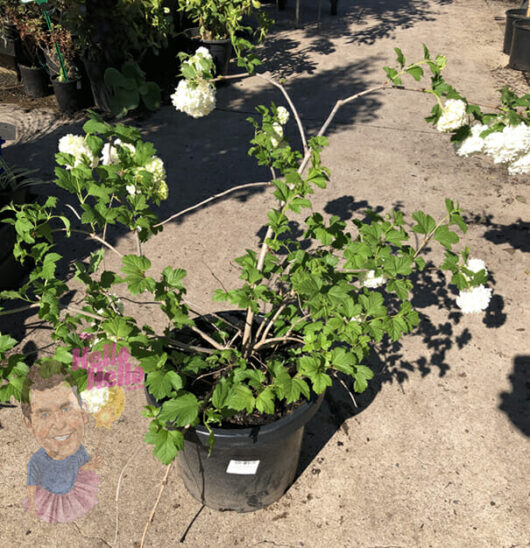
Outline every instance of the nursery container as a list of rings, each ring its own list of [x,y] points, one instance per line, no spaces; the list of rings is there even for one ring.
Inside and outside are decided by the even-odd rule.
[[[270,424],[247,428],[214,428],[215,443],[210,457],[208,445],[209,431],[201,425],[186,431],[184,450],[179,453],[177,458],[181,476],[187,489],[194,498],[209,507],[221,511],[251,512],[270,505],[281,497],[294,480],[300,455],[304,427],[318,410],[325,394],[303,403],[290,414]],[[152,395],[146,392],[149,404],[156,405],[156,401]]]
[[[503,53],[510,55],[512,43],[513,29],[513,25],[515,21],[523,19],[530,21],[530,18],[525,17],[527,9],[516,8],[518,9],[511,9],[506,11],[506,22],[504,39],[503,48]]]
[[[511,50],[510,54],[509,67],[516,70],[526,71],[530,71],[530,17],[529,19],[519,20],[515,21],[513,27],[513,33]]]
[[[228,72],[228,67],[232,51],[232,45],[230,39],[214,40],[204,40],[200,38],[199,27],[195,27],[186,30],[185,33],[189,41],[189,52],[192,53],[199,47],[206,47],[211,54],[216,68],[217,75],[226,75]]]
[[[82,97],[81,93],[82,89],[81,79],[74,79],[67,82],[62,82],[58,80],[57,76],[52,76],[52,84],[57,102],[60,110],[67,114],[71,114],[81,109],[83,105]]]
[[[46,96],[50,94],[50,84],[48,76],[45,70],[41,67],[30,67],[20,64],[18,65],[25,92],[30,98],[37,98]]]

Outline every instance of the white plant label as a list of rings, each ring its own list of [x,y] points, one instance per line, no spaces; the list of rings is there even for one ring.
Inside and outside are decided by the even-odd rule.
[[[257,471],[260,461],[258,460],[254,461],[250,461],[230,460],[229,464],[227,468],[226,473],[230,474],[247,475],[255,475]]]

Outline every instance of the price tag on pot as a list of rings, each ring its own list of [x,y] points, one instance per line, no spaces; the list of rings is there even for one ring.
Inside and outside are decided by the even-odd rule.
[[[254,461],[250,461],[230,460],[229,464],[227,468],[226,473],[230,474],[247,475],[255,475],[257,471],[260,461],[258,460]]]

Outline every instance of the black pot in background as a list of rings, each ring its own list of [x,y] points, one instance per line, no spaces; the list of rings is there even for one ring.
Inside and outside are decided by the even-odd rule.
[[[288,0],[277,0],[278,9],[280,10],[284,10],[286,9],[287,1]]]
[[[43,97],[50,94],[50,84],[48,76],[45,70],[41,67],[30,67],[19,64],[20,73],[25,92],[29,97],[34,98]]]
[[[503,48],[503,53],[510,55],[512,42],[513,30],[513,26],[514,22],[521,19],[530,21],[530,18],[525,17],[526,9],[511,9],[506,11],[506,23],[504,39]]]
[[[67,114],[72,114],[84,107],[83,98],[82,82],[80,78],[70,80],[67,82],[63,82],[59,81],[57,76],[52,76],[52,84],[57,102],[60,110]]]
[[[200,38],[199,29],[197,28],[192,28],[185,31],[189,44],[187,49],[189,53],[193,53],[201,46],[206,47],[211,54],[216,68],[216,75],[226,75],[228,72],[228,67],[232,51],[232,45],[230,39],[216,40],[204,40]]]
[[[516,70],[526,71],[530,71],[530,18],[525,18],[525,19],[515,21],[513,25],[513,33],[510,57],[509,63],[509,67]]]

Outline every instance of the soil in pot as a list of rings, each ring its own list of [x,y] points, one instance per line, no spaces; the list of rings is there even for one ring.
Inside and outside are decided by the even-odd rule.
[[[192,496],[210,508],[223,511],[250,512],[267,506],[279,499],[293,482],[297,469],[305,426],[317,411],[323,399],[323,395],[315,396],[309,401],[302,401],[280,408],[275,415],[268,415],[239,413],[224,422],[222,428],[213,428],[215,443],[210,457],[208,444],[209,432],[205,427],[200,426],[186,430],[184,450],[179,453],[178,458],[180,473],[186,487]],[[181,341],[191,345],[196,336],[183,329],[175,335]],[[240,320],[244,318],[244,312],[238,311],[218,312],[217,316],[231,316]],[[159,406],[164,402],[159,402],[145,389],[149,405]],[[198,386],[196,395],[200,397],[205,387]],[[208,323],[199,326],[204,329]]]
[[[506,23],[504,39],[503,48],[503,53],[510,55],[512,43],[513,31],[513,25],[515,21],[520,20],[526,20],[530,21],[530,18],[525,17],[527,10],[518,8],[519,9],[511,9],[506,11]]]
[[[30,67],[20,64],[18,65],[25,92],[28,97],[35,98],[43,97],[50,94],[50,84],[48,76],[45,70],[41,67]]]
[[[516,70],[526,71],[530,71],[530,18],[515,21],[513,27],[513,33],[511,50],[509,63],[509,67]]]

